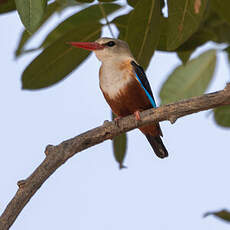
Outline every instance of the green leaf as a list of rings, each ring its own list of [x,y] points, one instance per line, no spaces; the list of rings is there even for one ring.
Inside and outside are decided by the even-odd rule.
[[[127,137],[126,133],[124,133],[120,135],[115,137],[113,140],[113,150],[114,156],[116,160],[119,164],[119,168],[121,169],[126,167],[123,165],[124,159],[126,155],[127,149]],[[115,117],[113,113],[112,114],[112,118],[114,119]]]
[[[167,50],[174,50],[177,48],[187,40],[198,28],[203,17],[203,14],[206,8],[206,7],[208,0],[205,0],[201,1],[201,5],[200,6],[199,11],[197,11],[195,5],[195,1],[187,0],[177,0],[177,1],[176,5],[174,1],[168,1],[168,10],[169,18],[168,16],[167,39]]]
[[[112,2],[117,0],[99,0],[99,2]]]
[[[216,34],[213,30],[214,29],[207,28],[207,25],[204,25],[196,32],[186,41],[182,44],[175,50],[173,50],[179,52],[182,51],[188,51],[195,50],[195,49],[209,41],[217,41],[218,39],[217,35]],[[167,27],[166,29],[167,24],[165,23],[163,23],[163,31],[161,35],[159,44],[158,45],[157,49],[161,51],[172,51],[172,50],[168,50],[167,45]],[[164,21],[167,21],[167,19],[164,19]]]
[[[23,89],[39,89],[47,87],[52,85],[62,80],[65,76],[71,72],[85,60],[89,54],[89,52],[85,50],[81,49],[77,49],[65,43],[67,42],[76,41],[91,41],[100,38],[102,25],[98,23],[92,23],[82,27],[83,26],[77,27],[64,35],[62,37],[47,48],[36,58],[32,62],[25,70],[22,76]]]
[[[187,50],[195,49],[199,46],[200,46],[209,41],[215,41],[213,42],[221,43],[230,42],[230,25],[227,23],[222,19],[209,7],[206,11],[204,15],[204,18],[199,28],[186,42],[181,45],[176,50],[184,51]]]
[[[6,13],[16,10],[16,8],[15,1],[13,0],[4,0],[0,1],[0,14]]]
[[[216,63],[216,50],[209,50],[198,57],[188,62],[184,65],[177,67],[174,71],[168,78],[164,84],[160,92],[160,96],[162,101],[162,104],[166,104],[174,102],[183,99],[189,98],[193,96],[198,96],[204,93],[208,86],[212,78],[214,71]]]
[[[126,133],[124,133],[120,135],[115,137],[113,140],[113,147],[114,155],[116,160],[119,164],[119,168],[121,169],[126,167],[123,164],[124,159],[126,154],[127,144],[127,138]]]
[[[227,106],[222,106],[214,109],[214,115],[216,123],[221,126],[230,128],[230,105],[225,105]]]
[[[156,47],[159,41],[161,28],[161,19],[160,4],[160,0],[140,0],[137,4],[129,18],[129,22],[128,24],[126,41],[127,41],[134,56],[143,68],[147,68],[151,58],[153,55]]]
[[[204,12],[203,17],[200,23],[198,30],[194,33],[184,42],[178,47],[174,50],[169,50],[167,45],[168,33],[168,28],[169,24],[168,22],[168,18],[163,18],[162,27],[162,31],[159,44],[158,45],[157,49],[163,51],[185,51],[194,50],[198,47],[209,41],[213,41],[218,42],[220,36],[218,35],[216,30],[220,28],[218,27],[223,24],[223,20],[220,20],[219,16],[213,12],[211,8],[207,7],[206,11]]]
[[[127,29],[128,21],[130,16],[132,12],[132,11],[127,14],[119,16],[112,21],[111,23],[114,23],[118,29],[119,31],[119,39],[124,40],[125,40]]]
[[[65,20],[60,24],[52,31],[49,34],[45,39],[41,45],[41,47],[47,47],[59,38],[65,33],[66,33],[79,26],[85,27],[88,24],[96,22],[97,22],[104,17],[103,16],[100,9],[98,3],[97,5],[93,5],[87,8],[82,10],[76,14],[73,15]],[[112,13],[121,8],[121,6],[116,4],[111,4],[107,3],[109,4],[103,4],[103,7],[105,11],[106,15],[108,15]]]
[[[213,28],[214,33],[217,35],[217,39],[216,42],[221,43],[230,43],[230,25],[227,23],[223,23]]]
[[[15,56],[17,57],[23,53],[25,52],[24,47],[26,44],[34,35],[41,27],[56,11],[60,9],[60,4],[56,2],[55,2],[48,5],[45,13],[40,25],[33,34],[28,33],[26,30],[24,30],[21,36],[21,38],[17,48],[15,52]]]
[[[177,54],[180,59],[184,65],[187,63],[190,57],[194,50],[190,50],[186,51],[178,51]]]
[[[76,0],[77,2],[86,3],[91,3],[95,1],[93,0]]]
[[[225,20],[230,24],[230,12],[229,14],[230,6],[230,1],[228,0],[212,0],[210,1],[212,6],[213,10],[215,10],[221,18]]]
[[[130,6],[135,7],[140,0],[127,0],[127,2]]]
[[[212,39],[212,41],[214,41],[218,43],[221,43],[230,42],[230,24],[229,24],[224,20],[210,7],[209,7],[206,13],[205,22],[204,20],[203,26],[206,30],[210,31],[215,34],[216,38]]]
[[[223,210],[216,212],[209,212],[205,214],[204,213],[204,217],[206,217],[210,215],[216,216],[217,217],[225,221],[230,222],[230,212],[227,210],[223,209]]]
[[[208,29],[202,28],[195,33],[184,43],[179,47],[175,50],[180,51],[185,51],[194,50],[198,47],[204,44],[209,41],[213,41],[218,39],[217,38],[216,34],[212,31]]]
[[[29,40],[31,39],[34,34],[29,34],[31,33],[27,32],[27,30],[24,30],[22,33],[20,40],[18,44],[18,46],[16,50],[15,51],[15,57],[19,57],[20,55],[24,53],[24,47]]]
[[[26,29],[31,33],[33,33],[39,27],[43,17],[47,3],[47,0],[15,0],[16,6],[17,9],[21,20]]]
[[[69,7],[76,6],[82,6],[82,3],[78,3],[77,1],[73,0],[56,0],[55,3],[57,3],[60,7],[58,8],[58,12],[63,11],[61,10],[65,9]]]
[[[164,16],[161,20],[161,31],[159,41],[157,46],[157,50],[164,51],[170,51],[167,48],[167,38],[168,34],[167,36],[168,31],[167,33],[168,27],[168,18],[164,18]]]
[[[230,64],[230,46],[228,46],[228,47],[223,50],[227,53],[228,56],[228,60]]]

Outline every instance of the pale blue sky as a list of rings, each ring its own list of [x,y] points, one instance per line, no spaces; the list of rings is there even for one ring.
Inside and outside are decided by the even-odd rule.
[[[129,169],[119,171],[112,153],[111,141],[107,141],[101,144],[86,150],[75,156],[55,172],[41,188],[24,209],[11,229],[14,230],[67,229],[90,230],[141,229],[184,230],[206,229],[213,230],[229,230],[229,225],[212,217],[202,218],[204,212],[226,208],[230,208],[230,186],[228,182],[230,156],[229,151],[229,130],[216,126],[210,112],[203,112],[180,119],[173,125],[168,122],[161,123],[164,134],[164,142],[168,149],[169,155],[168,159],[163,160],[156,158],[144,136],[137,129],[128,133],[128,152],[125,162]],[[55,144],[102,124],[104,120],[110,119],[110,110],[99,89],[98,80],[98,71],[100,64],[93,54],[88,60],[62,82],[51,88],[39,91],[22,91],[20,77],[23,70],[35,55],[27,55],[15,61],[14,54],[19,37],[23,28],[16,12],[0,16],[1,34],[0,40],[1,51],[0,55],[1,65],[0,95],[1,101],[1,117],[0,124],[1,128],[0,195],[0,213],[4,209],[17,190],[16,182],[29,176],[45,157],[43,152],[47,144]],[[147,71],[148,77],[159,105],[158,93],[162,84],[172,70],[180,63],[174,54],[166,54],[157,52],[152,61]],[[225,54],[219,54],[215,78],[207,92],[223,89],[230,75]],[[54,17],[44,31],[52,29],[58,17]],[[197,52],[195,56],[204,50],[213,46],[209,45]],[[36,38],[30,45],[40,44]],[[70,11],[61,16],[66,17]],[[106,29],[104,35],[109,35]],[[37,37],[41,38],[45,32]]]

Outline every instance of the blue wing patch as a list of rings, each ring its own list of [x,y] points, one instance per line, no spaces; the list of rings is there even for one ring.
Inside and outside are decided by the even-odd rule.
[[[153,96],[150,85],[148,81],[144,71],[142,67],[138,65],[133,61],[131,61],[132,66],[134,67],[134,71],[139,82],[142,88],[144,89],[145,93],[147,96],[153,107],[155,108],[157,107],[154,99]]]
[[[143,88],[145,92],[153,107],[156,108],[156,104],[154,100],[149,93],[145,88],[142,83],[140,79],[137,74],[138,73],[135,73],[137,78],[140,83],[142,88]]]

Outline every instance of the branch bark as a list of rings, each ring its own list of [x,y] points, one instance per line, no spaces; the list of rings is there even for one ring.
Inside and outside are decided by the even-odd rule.
[[[70,158],[77,153],[102,142],[109,139],[112,139],[120,134],[144,125],[156,122],[167,120],[171,121],[172,124],[179,118],[191,114],[224,105],[230,105],[230,84],[227,84],[224,90],[184,100],[171,104],[162,106],[155,109],[151,109],[141,112],[141,121],[137,123],[133,115],[128,116],[119,120],[119,127],[113,122],[105,121],[103,125],[90,130],[71,139],[65,141],[56,146],[47,145],[45,152],[46,156],[44,160],[27,179],[18,182],[19,187],[14,197],[9,203],[0,218],[0,230],[8,230],[22,210],[32,197],[42,185],[55,171],[58,168]]]

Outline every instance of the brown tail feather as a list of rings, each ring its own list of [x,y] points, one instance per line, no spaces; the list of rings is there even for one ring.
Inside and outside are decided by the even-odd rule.
[[[147,139],[151,145],[156,155],[160,158],[164,158],[168,156],[168,154],[167,150],[164,145],[162,141],[160,136],[152,136],[148,134],[146,135],[145,135]]]

